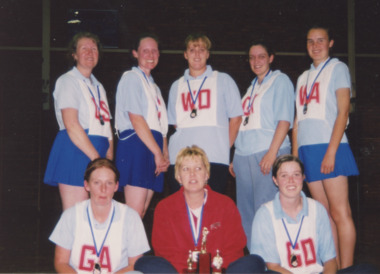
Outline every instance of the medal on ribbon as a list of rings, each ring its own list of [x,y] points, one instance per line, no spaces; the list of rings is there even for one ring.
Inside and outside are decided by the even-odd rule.
[[[157,90],[154,86],[152,87],[148,78],[143,70],[139,67],[138,68],[144,77],[148,86],[152,89],[153,88],[155,92],[155,94],[152,94],[152,92],[150,92],[152,96],[152,98],[154,102],[156,107],[157,115],[159,122],[161,125],[160,117],[161,119],[161,115],[159,107],[160,103],[159,102],[159,98]]]
[[[190,117],[193,119],[197,117],[197,110],[196,106],[195,106],[198,99],[199,94],[207,78],[207,76],[205,76],[196,94],[196,96],[194,99],[193,96],[192,91],[190,85],[189,80],[187,80],[188,88],[192,102],[193,106],[191,113],[190,112]]]
[[[87,206],[87,216],[91,232],[94,245],[96,253],[97,259],[98,260],[94,265],[93,273],[95,274],[99,273],[100,274],[101,272],[101,265],[99,261],[99,258],[105,242],[106,240],[113,221],[115,213],[115,208],[113,205],[113,210],[109,225],[108,226],[108,227],[99,250],[98,250],[94,232],[93,229],[89,212],[89,208]]]
[[[261,86],[261,83],[254,95],[253,94],[254,89],[257,82],[258,78],[256,77],[253,82],[252,85],[251,93],[249,99],[248,107],[247,109],[247,113],[248,113],[243,122],[243,126],[246,126],[248,124],[249,120],[250,111],[251,111],[254,99],[259,92],[259,90]],[[264,81],[266,77],[270,74],[271,70],[270,68],[264,77],[263,81]]]
[[[306,95],[306,102],[304,104],[303,109],[303,113],[305,116],[308,110],[308,105],[310,96],[315,83],[317,79],[323,70],[329,62],[331,60],[330,56],[327,61],[324,64],[321,69],[318,73],[313,81],[313,82],[310,88],[308,93]],[[308,74],[306,85],[306,90],[308,83],[309,75]],[[310,70],[309,73],[310,75]]]
[[[101,100],[100,96],[99,85],[97,85],[98,100],[98,104],[95,97],[92,91],[89,86],[88,86],[86,82],[85,82],[91,95],[96,106],[97,111],[99,114],[100,125],[101,123],[102,127],[105,123],[103,116],[101,115],[100,108]]]
[[[301,221],[294,243],[292,240],[288,231],[287,227],[283,218],[282,217],[282,222],[284,227],[290,243],[292,248],[292,251],[290,255],[289,261],[291,266],[295,268],[299,266],[300,265],[298,261],[297,257],[294,253],[294,251],[296,247],[298,239],[302,226],[304,218],[304,216],[303,214]]]

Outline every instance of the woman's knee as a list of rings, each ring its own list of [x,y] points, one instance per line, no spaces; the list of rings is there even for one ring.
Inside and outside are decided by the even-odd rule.
[[[254,254],[252,254],[242,257],[231,263],[229,265],[226,270],[226,273],[263,273],[265,270],[265,263],[263,259],[259,256]]]
[[[171,263],[165,259],[161,257],[147,255],[138,259],[135,264],[134,269],[138,271],[140,271],[144,273],[178,273]]]
[[[350,206],[348,202],[343,205],[337,206],[331,206],[330,209],[330,214],[332,218],[336,224],[343,223],[344,223],[351,220],[352,219],[352,215]]]

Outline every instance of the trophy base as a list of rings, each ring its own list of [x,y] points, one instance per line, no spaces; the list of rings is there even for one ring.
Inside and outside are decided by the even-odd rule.
[[[197,273],[197,270],[195,269],[190,269],[192,270],[186,269],[184,269],[183,272],[185,274],[190,274]]]
[[[211,271],[211,254],[209,253],[200,253],[198,256],[198,269],[200,274],[206,273],[210,273]]]
[[[225,268],[223,268],[219,270],[213,269],[212,270],[212,274],[225,274],[226,273]]]

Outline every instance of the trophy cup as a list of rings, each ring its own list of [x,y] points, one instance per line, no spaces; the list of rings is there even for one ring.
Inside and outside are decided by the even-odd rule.
[[[213,257],[212,264],[213,269],[212,273],[215,274],[219,274],[223,273],[222,264],[223,266],[223,258],[220,256],[219,251],[218,249],[215,257]]]
[[[211,254],[207,252],[206,246],[207,236],[209,232],[209,231],[205,226],[202,231],[202,237],[201,248],[201,252],[199,253],[198,262],[198,271],[200,274],[205,273],[210,273],[211,267]]]

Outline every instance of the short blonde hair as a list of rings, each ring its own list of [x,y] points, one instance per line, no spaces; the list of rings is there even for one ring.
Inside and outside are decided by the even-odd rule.
[[[207,50],[209,51],[211,48],[212,44],[209,38],[205,35],[201,33],[196,33],[188,35],[186,39],[185,40],[185,50],[187,50],[189,43],[194,42],[202,41],[205,45]]]
[[[208,174],[210,177],[210,163],[206,154],[204,150],[199,147],[195,145],[190,146],[192,147],[188,147],[181,149],[177,155],[175,165],[175,177],[176,179],[179,174],[179,170],[181,165],[184,159],[189,157],[193,159],[195,157],[199,157],[202,161],[204,165],[206,168]]]

